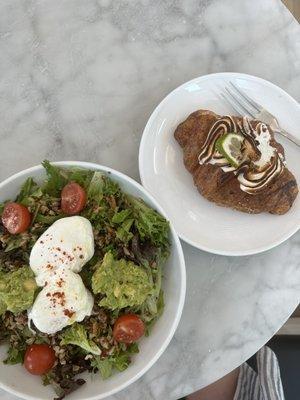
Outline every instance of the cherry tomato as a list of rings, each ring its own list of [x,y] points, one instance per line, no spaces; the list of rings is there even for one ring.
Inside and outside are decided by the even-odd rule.
[[[73,215],[78,213],[85,207],[86,203],[86,194],[84,189],[78,184],[74,182],[71,182],[64,187],[61,193],[61,208],[64,213],[69,215]]]
[[[28,372],[34,375],[41,375],[48,372],[53,366],[56,360],[55,353],[52,347],[51,347],[46,344],[33,344],[27,348],[25,355],[24,361],[24,365]]]
[[[121,342],[129,344],[135,342],[143,336],[145,331],[145,327],[143,322],[140,317],[134,314],[127,314],[119,317],[116,321],[114,325],[113,332],[114,339],[119,342]]]
[[[31,221],[31,217],[29,212],[27,208],[23,205],[18,203],[13,202],[5,205],[2,215],[2,222],[5,228],[12,234],[16,234],[21,233],[27,230],[29,226]]]

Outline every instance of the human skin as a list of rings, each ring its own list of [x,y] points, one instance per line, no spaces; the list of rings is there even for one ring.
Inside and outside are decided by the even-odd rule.
[[[239,367],[217,381],[202,389],[188,396],[187,395],[187,400],[233,400],[237,385],[238,378],[239,372]]]

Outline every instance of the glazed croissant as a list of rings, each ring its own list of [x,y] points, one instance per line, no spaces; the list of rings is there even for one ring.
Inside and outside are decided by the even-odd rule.
[[[199,192],[207,199],[221,206],[228,207],[248,213],[256,213],[267,212],[275,214],[284,214],[290,209],[298,193],[298,189],[296,180],[292,173],[287,169],[284,158],[284,149],[274,138],[274,134],[270,127],[256,120],[248,120],[241,117],[227,116],[223,117],[207,110],[199,110],[194,112],[183,122],[177,127],[174,134],[175,138],[182,148],[185,167],[193,176],[194,182]],[[269,144],[274,152],[268,163],[257,171],[251,169],[251,163],[245,161],[237,168],[232,167],[216,149],[215,145],[218,138],[227,133],[238,133],[245,136],[245,141],[261,155],[259,141],[260,135],[269,135]]]

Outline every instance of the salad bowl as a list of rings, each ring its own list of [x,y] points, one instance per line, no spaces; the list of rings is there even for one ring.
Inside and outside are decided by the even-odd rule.
[[[170,255],[164,267],[162,287],[164,292],[164,311],[150,330],[149,336],[142,338],[139,343],[139,353],[134,355],[128,368],[124,371],[116,374],[105,380],[101,379],[100,374],[90,374],[85,372],[82,377],[86,380],[86,384],[66,397],[71,400],[94,400],[103,399],[120,391],[141,377],[158,359],[166,349],[174,334],[178,325],[184,305],[186,281],[184,258],[180,242],[171,224],[170,225]],[[55,397],[53,390],[50,386],[43,386],[40,377],[29,374],[22,365],[6,365],[0,362],[0,387],[17,396],[30,400],[48,400]],[[167,216],[155,199],[139,184],[129,177],[115,170],[94,163],[71,161],[63,161],[52,164],[65,168],[75,167],[95,171],[100,171],[119,184],[121,190],[136,198],[140,198],[148,205],[157,211],[167,219]],[[0,204],[8,199],[14,199],[27,178],[32,177],[39,185],[47,178],[42,164],[19,172],[4,181],[0,184]],[[4,343],[0,345],[0,360],[6,359],[7,347]]]

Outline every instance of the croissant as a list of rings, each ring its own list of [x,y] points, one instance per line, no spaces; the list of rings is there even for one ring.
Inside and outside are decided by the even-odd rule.
[[[196,186],[201,195],[210,201],[222,206],[229,207],[247,213],[255,213],[268,212],[274,214],[285,214],[291,207],[298,193],[298,189],[296,179],[286,166],[283,147],[274,138],[274,133],[270,127],[257,120],[248,120],[242,117],[230,116],[220,116],[209,110],[198,110],[189,115],[176,129],[174,133],[175,138],[183,150],[184,165],[192,175]],[[215,144],[218,138],[227,133],[239,133],[245,136],[246,141],[252,149],[257,161],[257,153],[262,155],[258,140],[262,134],[269,135],[269,143],[274,153],[268,162],[257,171],[251,169],[251,163],[245,161],[237,168],[232,167],[228,162],[215,148]]]

